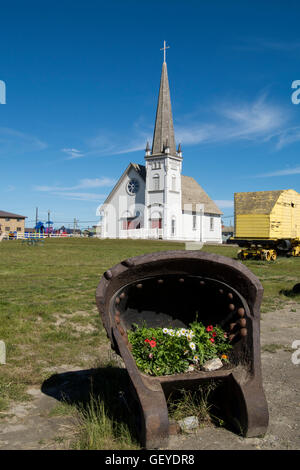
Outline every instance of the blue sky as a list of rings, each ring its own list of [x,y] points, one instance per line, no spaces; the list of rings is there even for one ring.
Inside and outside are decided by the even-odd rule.
[[[96,210],[130,161],[143,164],[146,141],[152,139],[162,61],[161,48],[165,39],[169,46],[167,58],[176,141],[181,142],[183,151],[183,174],[194,177],[223,211],[226,224],[233,220],[233,192],[287,189],[300,190],[300,106],[292,103],[292,82],[300,78],[300,4],[296,1],[181,0],[71,1],[67,0],[21,1],[1,3],[0,54],[0,78],[6,85],[6,104],[0,104],[0,160],[1,164],[0,209],[28,216],[27,226],[33,226],[36,206],[42,220],[46,220],[48,209],[56,225],[71,224],[77,218],[82,228],[97,222]]]

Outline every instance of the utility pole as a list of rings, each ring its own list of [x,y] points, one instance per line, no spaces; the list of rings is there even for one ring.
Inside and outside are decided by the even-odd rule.
[[[74,218],[73,233],[73,237],[75,235],[75,231],[77,227],[77,222],[76,218]]]
[[[36,207],[36,225],[37,227],[38,219],[38,207]]]

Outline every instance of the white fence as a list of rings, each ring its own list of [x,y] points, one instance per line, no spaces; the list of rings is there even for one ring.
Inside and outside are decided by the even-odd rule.
[[[55,238],[59,238],[72,237],[75,235],[71,234],[62,233],[58,234],[46,234],[35,232],[24,232],[26,233],[20,232],[21,233],[16,233],[15,232],[13,237],[9,237],[9,233],[2,234],[3,238],[10,239],[8,238],[15,239],[36,239]]]
[[[120,230],[120,238],[144,239],[157,239],[162,238],[163,230],[158,228],[152,229],[146,229],[143,228],[139,229]]]

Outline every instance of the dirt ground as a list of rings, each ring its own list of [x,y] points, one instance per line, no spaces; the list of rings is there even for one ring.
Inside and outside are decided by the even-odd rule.
[[[207,426],[189,434],[181,434],[170,437],[168,446],[163,450],[255,450],[259,449],[274,450],[300,450],[300,365],[293,364],[292,359],[293,350],[292,343],[296,340],[300,340],[300,305],[290,301],[283,310],[262,314],[261,325],[261,334],[263,383],[268,403],[270,418],[268,431],[263,438],[243,438],[223,428]],[[55,387],[51,390],[43,388],[30,388],[28,392],[34,397],[32,401],[12,406],[10,410],[2,412],[3,416],[0,420],[0,450],[37,449],[68,449],[73,437],[74,423],[73,418],[64,416],[48,416],[58,403]],[[80,394],[80,389],[84,388],[89,379],[90,370],[83,371],[67,365],[63,365],[54,372],[60,373],[61,381],[60,386],[76,389]]]

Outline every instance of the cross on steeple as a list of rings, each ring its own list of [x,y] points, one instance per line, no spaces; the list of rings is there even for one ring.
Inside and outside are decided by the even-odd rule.
[[[170,48],[170,46],[166,46],[166,42],[164,39],[164,47],[159,50],[163,50],[164,52],[164,62],[166,62],[166,49]]]

